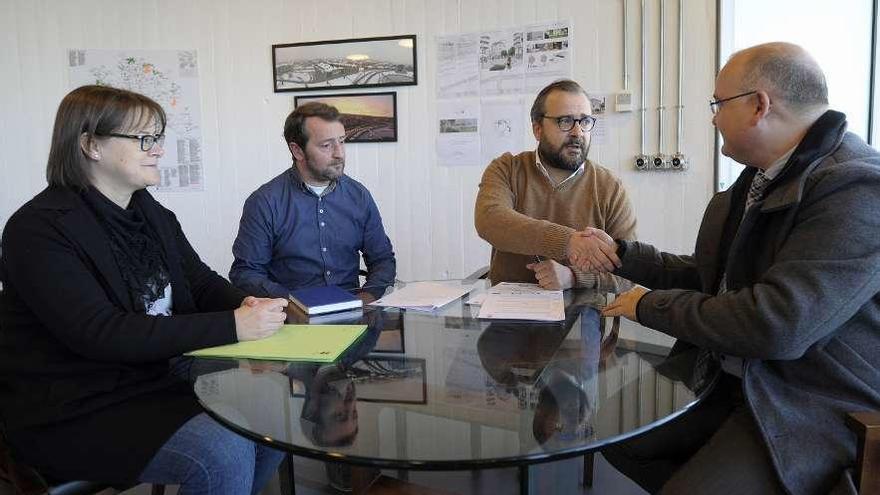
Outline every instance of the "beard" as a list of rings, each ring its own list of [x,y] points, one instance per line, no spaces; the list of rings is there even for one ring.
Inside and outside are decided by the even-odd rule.
[[[548,142],[544,140],[539,142],[538,149],[541,158],[545,164],[555,168],[572,171],[576,170],[586,159],[589,150],[589,146],[585,137],[568,137],[560,146],[555,148]],[[580,151],[574,155],[567,154],[567,145],[577,145]]]
[[[317,179],[322,179],[328,181],[332,181],[340,178],[344,173],[345,163],[344,159],[328,163],[325,167],[321,168],[317,167],[311,159],[306,159],[305,166],[313,177]]]

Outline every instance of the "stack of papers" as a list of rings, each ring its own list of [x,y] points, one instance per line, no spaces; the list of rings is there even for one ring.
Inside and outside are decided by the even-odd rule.
[[[285,325],[273,335],[264,339],[208,348],[186,353],[198,357],[227,358],[320,362],[333,362],[359,338],[367,329],[367,325]]]
[[[473,285],[463,286],[457,281],[453,283],[433,282],[412,282],[370,304],[377,306],[387,306],[420,311],[433,311],[467,294],[473,289]]]
[[[519,283],[500,283],[490,288],[482,303],[478,318],[487,319],[511,319],[545,321],[560,321],[565,319],[563,291],[559,290],[549,290],[540,288],[537,284]]]

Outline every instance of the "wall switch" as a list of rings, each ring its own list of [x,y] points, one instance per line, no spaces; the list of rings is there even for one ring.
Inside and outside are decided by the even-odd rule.
[[[623,92],[615,94],[615,112],[628,112],[632,111],[632,94],[627,91]]]

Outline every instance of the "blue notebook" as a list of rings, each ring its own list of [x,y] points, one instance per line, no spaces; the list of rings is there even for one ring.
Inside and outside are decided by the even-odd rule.
[[[296,290],[291,293],[289,298],[291,302],[297,306],[304,312],[309,315],[313,315],[333,312],[362,307],[362,300],[339,287],[331,285],[332,286],[322,286],[312,287]]]

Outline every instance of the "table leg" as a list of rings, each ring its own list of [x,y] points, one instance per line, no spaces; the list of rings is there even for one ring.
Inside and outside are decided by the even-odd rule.
[[[282,495],[295,495],[294,466],[292,454],[287,454],[283,463],[279,471],[279,478],[280,490]]]
[[[529,465],[522,465],[518,467],[519,471],[519,475],[520,495],[530,495],[530,486]]]
[[[584,455],[583,460],[583,485],[588,488],[591,488],[593,484],[594,470],[594,454],[595,453],[591,452]]]

